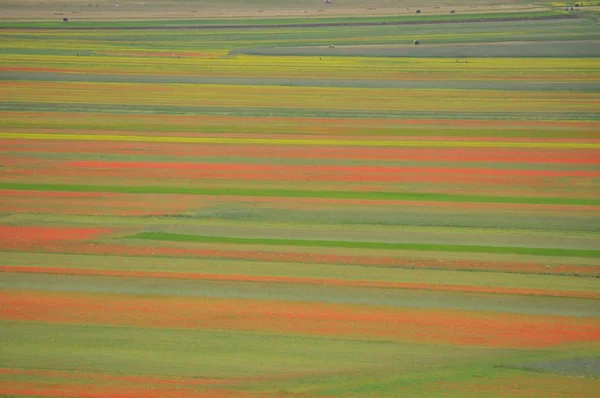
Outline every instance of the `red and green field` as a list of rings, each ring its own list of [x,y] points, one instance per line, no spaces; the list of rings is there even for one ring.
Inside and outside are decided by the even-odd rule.
[[[600,391],[600,112],[599,8],[591,4],[569,13],[563,3],[505,0],[502,6],[468,0],[421,7],[382,0],[326,4],[303,1],[275,2],[154,1],[138,2],[61,3],[8,0],[0,6],[0,396],[105,397],[593,397]]]

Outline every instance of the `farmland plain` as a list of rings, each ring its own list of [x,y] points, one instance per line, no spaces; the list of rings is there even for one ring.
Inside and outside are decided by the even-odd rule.
[[[564,4],[505,0],[503,6],[463,0],[458,6],[444,0],[415,14],[414,6],[382,0],[331,5],[263,0],[249,4],[204,1],[138,2],[72,2],[59,5],[32,0],[2,2],[0,24],[0,264],[0,396],[245,397],[301,396],[590,397],[600,391],[600,68],[597,6],[564,13]]]

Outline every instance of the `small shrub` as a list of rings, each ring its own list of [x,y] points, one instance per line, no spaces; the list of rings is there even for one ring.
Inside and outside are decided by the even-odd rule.
[[[418,8],[416,11],[417,14],[420,14],[421,12],[420,8],[419,10]]]
[[[68,22],[68,18],[65,17],[61,20],[63,20],[63,22]]]
[[[415,45],[419,45],[420,43],[420,41],[418,40],[414,40],[413,43]]]

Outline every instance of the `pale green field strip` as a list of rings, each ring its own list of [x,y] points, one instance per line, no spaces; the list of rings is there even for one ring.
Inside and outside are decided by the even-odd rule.
[[[362,266],[347,260],[356,257],[373,258],[377,265],[364,264],[368,267],[413,269],[421,268],[421,263],[429,264],[426,269],[446,270],[455,268],[454,261],[458,262],[459,267],[468,266],[467,270],[482,272],[496,272],[486,268],[486,264],[493,262],[502,269],[502,264],[506,263],[509,268],[503,272],[517,274],[530,274],[535,273],[553,275],[576,276],[599,276],[600,259],[591,257],[568,257],[498,253],[472,252],[449,252],[406,250],[375,249],[303,246],[261,246],[257,249],[251,246],[228,243],[212,243],[161,241],[161,246],[166,252],[152,250],[157,242],[150,240],[130,240],[122,247],[124,251],[142,252],[135,254],[106,253],[105,256],[140,257],[148,259],[155,257],[164,259],[179,258],[197,261],[199,253],[206,252],[201,258],[212,259],[231,259],[242,262],[267,262],[276,261],[282,256],[290,254],[304,264],[308,258],[322,258],[323,260],[313,260],[314,263],[323,263],[347,266]],[[106,223],[91,223],[88,216],[68,217],[64,225],[71,225],[79,220],[81,225],[112,228],[132,231],[145,226],[154,227],[162,222],[183,224],[186,220],[179,217],[134,217],[129,223],[127,217],[106,217]],[[16,214],[4,218],[2,222],[14,225],[37,225],[46,218],[40,215]],[[99,247],[123,244],[108,237],[95,240]],[[510,264],[532,264],[537,270],[522,270],[511,268]],[[78,252],[75,247],[70,249],[55,249],[62,253]],[[396,259],[395,265],[385,265],[386,259]],[[55,215],[51,225],[62,225]],[[315,228],[323,225],[303,224],[309,229]],[[378,265],[376,258],[382,259],[384,265]],[[578,268],[582,272],[569,270],[572,266]],[[256,252],[259,258],[253,259],[252,252]],[[249,258],[242,254],[249,252]],[[259,259],[262,255],[266,260]],[[349,228],[357,226],[352,224]]]
[[[96,29],[109,29],[113,30],[165,28],[177,29],[182,28],[213,28],[217,29],[228,28],[285,27],[306,27],[327,25],[334,26],[368,26],[414,24],[437,22],[454,23],[509,21],[527,20],[570,19],[576,16],[560,11],[546,11],[516,12],[476,14],[449,14],[427,15],[410,15],[367,17],[358,17],[354,16],[342,17],[296,18],[248,18],[172,20],[120,21],[113,22],[101,21],[70,21],[67,25],[63,22],[0,22],[0,29],[16,28],[21,29],[56,29],[65,30]]]
[[[553,291],[577,291],[596,292],[600,291],[600,284],[598,278],[554,275],[517,274],[493,272],[454,271],[369,267],[328,264],[305,264],[278,262],[268,262],[210,259],[194,260],[190,259],[117,257],[108,262],[104,256],[50,255],[30,253],[4,253],[0,266],[32,266],[44,268],[61,268],[76,269],[182,273],[193,274],[266,276],[348,280],[352,281],[422,283],[437,285],[482,286],[504,288],[545,289]]]
[[[4,158],[33,159],[84,161],[150,162],[179,163],[241,164],[256,165],[322,165],[355,166],[359,163],[363,166],[408,167],[446,167],[458,169],[462,168],[469,169],[474,167],[501,170],[578,171],[600,171],[600,164],[577,164],[512,162],[492,163],[477,161],[434,162],[381,160],[365,159],[314,158],[290,157],[280,157],[274,156],[266,157],[204,156],[200,155],[196,156],[176,155],[172,156],[156,155],[150,155],[112,154],[108,153],[98,154],[83,154],[71,152],[37,152],[3,151]]]
[[[238,77],[218,76],[214,77],[143,75],[94,74],[84,73],[74,70],[59,73],[49,72],[5,71],[0,70],[0,81],[63,81],[68,82],[150,83],[169,84],[195,84],[250,85],[304,87],[333,87],[380,88],[395,88],[419,89],[437,88],[441,85],[439,80],[426,81],[379,79],[362,79],[355,80],[343,79],[285,78],[251,77]],[[482,81],[473,80],[469,81],[461,80],[450,81],[446,80],[441,83],[445,88],[465,90],[504,90],[527,91],[563,91],[596,92],[600,91],[600,82],[593,81],[581,82],[521,82],[481,80]]]
[[[114,228],[118,230],[125,228],[140,228],[178,233],[206,234],[212,231],[225,236],[258,236],[267,238],[286,236],[298,238],[323,237],[343,240],[352,237],[369,237],[383,241],[390,241],[392,236],[397,236],[399,240],[417,243],[443,242],[460,244],[466,242],[492,246],[513,244],[520,247],[525,241],[534,246],[556,246],[560,248],[588,249],[598,247],[600,215],[595,217],[571,215],[563,219],[554,217],[534,208],[529,212],[499,212],[492,210],[482,210],[469,217],[469,208],[462,212],[437,211],[433,206],[429,212],[406,209],[406,204],[402,205],[406,212],[412,214],[420,224],[411,218],[393,217],[394,209],[381,213],[381,217],[388,217],[388,224],[367,217],[360,219],[364,213],[369,214],[373,208],[359,209],[343,209],[344,204],[330,207],[329,212],[343,213],[347,211],[358,214],[358,218],[345,220],[340,217],[328,216],[325,211],[319,211],[311,218],[300,212],[294,217],[285,217],[276,211],[271,217],[251,214],[244,203],[230,203],[222,206],[217,204],[208,208],[172,215],[126,216],[105,216],[50,214],[36,214],[34,209],[29,213],[0,214],[1,222],[8,225],[70,226],[75,225]],[[77,205],[77,199],[63,199],[63,205],[71,208]],[[486,254],[482,260],[516,260],[498,255],[492,258]],[[175,201],[179,199],[166,196],[152,199],[160,201]],[[587,260],[576,264],[600,266],[597,261]],[[543,263],[555,264],[557,259],[544,258]],[[377,253],[384,256],[394,256],[393,252],[382,251]],[[435,219],[448,219],[445,224],[434,224]],[[462,224],[452,225],[453,219],[465,219]],[[241,231],[235,227],[243,220],[246,226]],[[537,226],[518,223],[524,218]],[[430,220],[432,225],[422,225]],[[82,208],[83,214],[89,203]],[[556,222],[551,225],[546,219]],[[282,212],[293,212],[293,210],[282,210]],[[445,252],[444,259],[451,254]],[[576,259],[570,259],[572,265]],[[497,221],[504,219],[504,224]]]
[[[597,112],[600,93],[557,91],[549,95],[545,92],[527,91],[518,94],[512,91],[484,90],[416,89],[412,90],[371,88],[250,86],[197,85],[189,84],[170,85],[133,83],[41,82],[20,82],[0,85],[0,94],[9,96],[8,105],[31,104],[31,99],[35,98],[38,104],[58,108],[66,106],[94,104],[107,108],[118,106],[130,109],[149,107],[149,110],[174,108],[182,110],[187,107],[179,107],[183,100],[190,108],[222,111],[243,108],[255,113],[276,108],[291,115],[309,111],[315,114],[338,112],[345,114],[350,112],[381,113],[441,112],[460,115],[466,109],[475,114],[534,114],[541,115],[566,112],[578,115]]]
[[[551,364],[564,367],[568,364],[584,363],[591,355],[583,353],[581,357],[555,360],[548,358],[520,358],[520,363],[497,366],[489,361],[478,361],[474,364],[436,369],[427,368],[431,379],[426,381],[422,374],[411,372],[395,372],[384,369],[341,372],[334,374],[330,373],[305,375],[303,377],[279,379],[275,378],[245,383],[236,388],[247,392],[240,396],[248,397],[256,395],[266,397],[274,396],[269,392],[276,391],[278,395],[291,394],[307,396],[342,396],[350,398],[360,398],[366,395],[395,398],[400,394],[407,398],[427,396],[438,396],[441,389],[436,383],[454,386],[443,393],[443,397],[451,398],[479,397],[480,385],[494,385],[499,390],[511,389],[520,391],[521,387],[515,387],[514,380],[527,380],[526,384],[536,383],[547,386],[551,374],[553,383],[565,385],[561,390],[573,397],[587,397],[587,392],[596,388],[597,384],[592,375],[598,372],[587,372],[576,365],[572,371],[540,372],[532,369],[533,363],[524,361],[535,360],[543,364]],[[14,382],[33,383],[37,385],[54,386],[57,382],[56,375],[33,370],[29,375],[27,369],[20,374],[10,372]],[[455,379],[463,380],[469,385],[468,379],[477,379],[476,387],[470,384],[471,388],[467,392],[454,390]],[[203,390],[199,387],[185,389],[185,394],[189,395],[196,392],[200,395],[223,395],[224,390]],[[75,373],[66,377],[59,382],[77,386],[81,381]],[[9,398],[24,398],[30,395],[11,394]],[[575,376],[584,379],[579,383],[574,380]],[[0,382],[4,382],[6,377],[0,376]],[[501,394],[488,396],[503,398]],[[226,396],[236,396],[234,391]],[[106,373],[109,379],[112,374]]]
[[[89,216],[86,205],[82,206],[77,215],[57,214],[53,216],[49,214],[38,213],[36,209],[25,212],[0,212],[0,216],[5,223],[17,223],[21,222],[34,223],[70,224],[79,223],[86,225],[148,226],[173,225],[194,225],[198,221],[204,220],[234,222],[280,222],[291,223],[308,228],[317,225],[342,225],[348,228],[359,227],[405,227],[463,228],[512,229],[522,231],[537,231],[541,229],[554,232],[581,233],[600,233],[600,216],[592,216],[577,214],[550,214],[534,210],[517,212],[485,210],[474,213],[437,209],[433,205],[430,211],[414,210],[407,212],[386,212],[374,206],[364,208],[348,209],[339,204],[328,209],[311,210],[275,209],[271,208],[259,209],[245,203],[233,204],[215,205],[205,209],[193,209],[177,214],[159,214],[151,213],[142,216],[124,215],[108,215],[98,216],[102,221],[95,221],[95,216]],[[77,201],[64,201],[71,210],[78,205]],[[156,200],[172,201],[178,199],[165,196]]]
[[[194,377],[232,377],[289,374],[319,370],[323,372],[340,371],[347,369],[349,363],[361,363],[363,367],[391,366],[398,363],[398,358],[410,356],[416,358],[411,362],[428,362],[433,366],[438,361],[446,361],[463,353],[478,352],[482,356],[489,355],[489,350],[438,345],[411,344],[382,341],[251,332],[218,330],[187,330],[89,325],[71,325],[5,321],[0,323],[0,336],[4,342],[2,352],[3,366],[13,368],[93,371],[148,375],[155,374]],[[44,343],[39,337],[44,336]]]
[[[324,225],[320,223],[312,223],[310,228],[301,224],[281,222],[263,222],[256,220],[242,229],[239,228],[239,221],[197,219],[187,223],[185,219],[175,225],[167,220],[148,225],[144,231],[149,232],[209,236],[225,236],[235,238],[293,239],[306,240],[334,240],[363,242],[368,241],[387,243],[400,242],[410,244],[430,243],[435,244],[460,244],[467,242],[479,246],[511,246],[518,247],[523,245],[541,248],[588,249],[597,249],[600,245],[600,233],[570,233],[563,231],[534,230],[526,231],[516,229],[400,226]],[[123,225],[117,222],[115,227]],[[107,222],[104,218],[97,220]]]
[[[561,359],[548,361],[523,364],[513,368],[524,370],[543,373],[553,373],[562,375],[577,376],[600,378],[600,356],[585,356],[587,357]]]
[[[218,116],[198,116],[198,121],[188,119],[188,115],[157,115],[151,122],[142,114],[133,114],[118,118],[106,118],[103,114],[88,113],[75,116],[71,113],[53,112],[52,118],[39,114],[39,118],[30,117],[29,113],[18,111],[2,112],[0,128],[5,131],[10,131],[14,134],[29,133],[41,134],[46,133],[63,134],[67,131],[78,132],[84,131],[91,135],[99,134],[120,135],[150,135],[161,136],[161,133],[179,133],[172,135],[200,136],[207,134],[219,134],[230,133],[239,129],[239,124],[244,124],[243,135],[250,139],[255,134],[276,134],[280,137],[288,136],[295,139],[318,138],[331,132],[323,131],[323,122],[318,119],[306,118],[302,120],[284,117],[277,120],[270,117],[255,117],[249,125],[247,118],[231,116],[225,120]],[[599,122],[564,121],[565,125],[548,127],[548,121],[544,121],[539,125],[521,126],[515,120],[514,125],[496,128],[474,124],[459,128],[455,125],[439,126],[438,123],[445,123],[436,118],[420,125],[411,124],[412,118],[405,124],[399,119],[370,119],[368,123],[357,125],[352,118],[329,121],[346,137],[367,138],[438,137],[435,139],[458,137],[469,137],[466,141],[478,141],[477,136],[486,139],[504,137],[503,141],[510,141],[514,138],[527,138],[542,142],[546,139],[559,139],[558,142],[576,139],[598,139],[598,130],[600,126]],[[101,153],[94,156],[118,156],[111,153]],[[194,156],[181,154],[177,157],[194,159]],[[454,122],[458,125],[466,124],[459,119]],[[496,167],[502,167],[502,162],[494,162]],[[308,162],[314,159],[302,157]],[[523,163],[528,163],[529,159],[523,159]],[[562,164],[564,168],[572,164]],[[136,156],[151,156],[140,154]]]
[[[100,62],[95,69],[102,69],[103,63],[107,66],[112,64],[110,57],[129,55],[133,59],[143,57],[163,59],[171,58],[174,50],[183,58],[175,57],[177,63],[171,61],[169,69],[176,65],[187,65],[186,58],[197,58],[197,51],[202,51],[200,58],[204,59],[249,54],[266,56],[271,55],[339,57],[341,55],[355,57],[422,57],[451,58],[453,62],[458,57],[489,58],[526,58],[543,57],[547,58],[564,57],[573,58],[577,57],[598,58],[598,52],[594,47],[596,36],[587,28],[575,33],[561,32],[545,37],[540,33],[521,36],[522,31],[515,31],[504,36],[495,33],[487,40],[472,36],[443,33],[433,34],[425,32],[413,33],[405,32],[402,36],[395,32],[382,32],[382,35],[346,36],[348,32],[340,32],[331,39],[318,38],[315,32],[298,43],[290,38],[282,37],[276,32],[260,32],[264,35],[280,36],[277,41],[265,39],[261,40],[244,35],[236,42],[227,40],[203,41],[201,37],[196,37],[194,42],[185,46],[165,40],[164,36],[155,37],[155,42],[145,44],[134,50],[122,44],[114,44],[104,41],[79,40],[73,39],[54,40],[45,47],[35,41],[33,36],[22,39],[22,45],[0,44],[0,50],[7,55],[25,55],[74,56],[89,57]],[[5,37],[7,41],[15,35],[4,34],[0,29],[0,37]],[[418,46],[412,44],[415,37],[419,37],[422,44]],[[336,43],[334,47],[328,47],[331,42]],[[171,56],[164,54],[171,51]],[[123,41],[130,39],[124,36]],[[124,63],[124,71],[128,63]],[[153,71],[160,74],[165,72]],[[539,47],[533,43],[539,43]]]
[[[600,234],[591,234],[543,233],[535,231],[465,228],[444,228],[374,226],[326,225],[312,224],[310,228],[305,225],[299,225],[295,228],[285,224],[266,226],[256,221],[241,230],[237,221],[238,226],[229,226],[225,223],[213,222],[209,224],[181,225],[166,224],[162,226],[156,225],[145,230],[150,233],[164,233],[178,235],[221,236],[236,238],[268,239],[315,240],[360,242],[374,242],[386,244],[394,244],[398,242],[409,245],[461,245],[468,241],[470,246],[505,247],[533,247],[543,249],[594,250],[600,247]],[[419,251],[418,247],[413,250]],[[392,250],[396,248],[386,248]]]
[[[239,196],[286,197],[321,198],[348,199],[408,200],[435,202],[462,202],[485,203],[505,203],[567,205],[581,205],[600,206],[600,199],[538,197],[515,197],[459,195],[430,193],[359,191],[314,191],[292,190],[220,188],[199,188],[156,186],[87,185],[59,184],[0,183],[0,189],[35,191],[90,192],[114,192],[140,194],[147,194],[151,193],[164,194]]]
[[[272,117],[327,117],[344,119],[379,118],[398,118],[413,119],[417,118],[465,120],[525,120],[596,121],[600,120],[600,114],[583,111],[559,112],[518,112],[496,111],[475,112],[465,111],[460,112],[444,111],[424,111],[418,110],[408,111],[344,110],[290,108],[286,109],[278,108],[216,107],[174,106],[128,105],[93,104],[57,102],[51,103],[35,103],[23,101],[15,102],[5,101],[0,103],[0,111],[37,111],[114,114],[123,115],[139,115],[143,114],[154,115],[198,115]],[[561,94],[568,91],[560,91]]]
[[[562,148],[585,149],[600,149],[600,143],[564,142],[519,142],[477,141],[444,141],[428,140],[424,141],[412,140],[350,140],[314,139],[282,139],[248,138],[204,137],[156,136],[119,135],[99,134],[90,135],[86,134],[26,133],[0,132],[0,139],[62,140],[89,141],[153,142],[176,143],[217,144],[234,144],[238,145],[247,144],[270,145],[337,146],[396,147],[461,147],[526,148]]]
[[[138,175],[129,177],[126,182],[116,178],[116,174],[125,175],[130,172],[120,168],[112,168],[110,176],[104,176],[104,171],[98,167],[82,168],[72,164],[68,168],[57,168],[53,175],[39,175],[35,169],[20,170],[13,167],[3,167],[3,183],[21,185],[26,175],[26,185],[39,185],[62,186],[68,177],[69,186],[87,186],[93,177],[94,187],[84,188],[84,192],[104,192],[100,187],[122,186],[119,192],[133,194],[145,193],[213,196],[211,200],[220,199],[242,202],[236,198],[244,197],[259,202],[270,202],[268,207],[277,209],[294,208],[309,210],[306,200],[296,206],[287,199],[278,200],[274,198],[314,198],[329,199],[334,206],[336,201],[347,202],[336,204],[379,205],[386,206],[379,209],[373,206],[374,211],[386,209],[387,205],[396,206],[396,211],[401,211],[402,201],[409,201],[421,210],[428,210],[429,204],[437,206],[441,203],[454,201],[471,202],[470,208],[482,210],[476,203],[498,203],[531,205],[530,211],[537,205],[550,205],[543,208],[556,214],[561,210],[571,210],[560,206],[597,206],[599,198],[596,194],[596,181],[591,178],[575,179],[551,180],[553,185],[530,186],[526,182],[517,186],[489,183],[484,185],[475,183],[456,185],[451,178],[460,178],[460,173],[450,176],[443,182],[424,182],[418,181],[381,183],[376,181],[357,181],[349,176],[346,181],[317,181],[299,178],[291,182],[283,178],[246,179],[242,176],[232,175],[228,178],[205,178],[190,176],[175,179],[168,170],[154,169],[132,171]],[[191,202],[196,199],[188,196],[181,199],[188,204],[166,203],[162,206],[158,202],[149,203],[150,208],[139,208],[152,213],[135,213],[133,202],[140,198],[128,198],[129,204],[109,202],[110,207],[97,207],[95,212],[128,207],[133,211],[133,215],[156,214],[160,215],[193,214],[200,208]],[[595,217],[595,208],[589,208],[589,217]],[[520,210],[518,206],[497,206],[501,208],[511,207],[516,211]],[[384,202],[368,202],[363,199],[371,199]],[[22,208],[26,213],[34,208]],[[68,208],[63,208],[62,213],[68,213]],[[456,209],[466,205],[454,205]],[[344,211],[341,205],[337,210]],[[107,188],[115,192],[114,188]],[[59,207],[55,211],[61,212]]]
[[[0,279],[0,289],[34,291],[74,292],[106,294],[128,294],[163,297],[202,297],[289,301],[373,305],[408,308],[457,309],[497,312],[586,317],[599,317],[598,300],[580,298],[562,298],[546,296],[507,295],[396,289],[383,289],[364,287],[327,286],[323,285],[271,284],[251,282],[226,282],[173,279],[141,278],[119,278],[111,277],[13,273],[3,273]],[[63,256],[54,254],[43,254],[50,261],[52,256]],[[80,255],[82,263],[86,262],[85,257]],[[5,252],[1,254],[11,256],[14,254]],[[24,257],[29,254],[21,253]]]
[[[477,211],[467,208],[461,212],[441,211],[432,206],[429,211],[418,212],[405,203],[398,206],[408,213],[416,213],[417,219],[463,217],[472,214],[475,219],[472,226],[450,225],[423,225],[407,222],[403,223],[396,221],[390,213],[396,212],[394,207],[383,213],[388,215],[390,223],[345,222],[318,212],[314,218],[304,217],[302,211],[297,219],[254,217],[248,214],[246,227],[239,229],[240,219],[226,217],[228,209],[232,214],[244,212],[248,204],[235,201],[223,204],[215,197],[215,203],[195,210],[173,215],[125,216],[108,216],[20,213],[0,215],[1,223],[11,225],[70,226],[74,225],[113,228],[118,231],[123,228],[142,228],[146,231],[151,230],[174,233],[205,234],[210,231],[226,236],[248,236],[268,238],[285,236],[301,239],[320,237],[344,240],[365,240],[369,238],[384,242],[396,237],[408,243],[439,241],[448,243],[483,242],[491,246],[497,244],[504,245],[527,242],[535,242],[534,246],[544,245],[580,249],[596,248],[600,239],[600,230],[590,231],[584,229],[586,218],[591,223],[600,224],[600,214],[589,217],[589,209],[581,210],[577,213],[569,211],[569,220],[582,226],[577,230],[570,230],[566,224],[550,228],[547,224],[540,228],[518,228],[518,223],[511,228],[509,223],[499,224],[496,217],[489,217],[494,209],[481,209]],[[508,218],[508,222],[534,216],[542,219],[553,216],[535,207],[528,212],[511,210],[504,212],[495,211],[498,218]],[[371,213],[378,205],[372,207],[340,210],[337,206],[330,206],[328,211],[362,213]],[[151,199],[159,201],[177,201],[178,197],[162,196]],[[77,206],[78,199],[64,201],[66,207]],[[568,211],[563,209],[557,209],[559,215]],[[485,224],[489,219],[490,227]]]
[[[288,239],[246,238],[176,234],[160,232],[144,232],[123,238],[138,239],[208,243],[227,243],[249,245],[299,246],[320,247],[331,247],[398,250],[406,250],[452,252],[472,252],[517,254],[551,256],[574,257],[585,257],[600,258],[600,250],[587,250],[552,248],[487,246],[461,245],[405,243],[372,242]]]
[[[316,224],[338,224],[350,228],[357,225],[382,226],[396,226],[400,225],[453,228],[472,228],[534,230],[564,231],[573,232],[600,232],[600,214],[584,214],[558,210],[553,213],[535,209],[516,211],[504,211],[489,209],[477,211],[467,209],[462,211],[442,210],[438,209],[432,204],[429,210],[412,209],[408,211],[382,209],[380,205],[349,208],[344,204],[311,210],[261,208],[243,203],[217,206],[185,212],[175,217],[164,217],[165,221],[171,223],[176,219],[178,224],[185,220],[209,219],[240,222],[292,222],[307,228]],[[148,218],[155,221],[160,216]]]
[[[432,24],[396,26],[318,27],[277,28],[264,26],[256,29],[206,29],[106,30],[99,36],[94,30],[56,29],[22,30],[0,29],[0,47],[1,52],[16,54],[76,55],[80,51],[103,55],[109,55],[146,52],[158,52],[169,53],[185,51],[220,57],[235,49],[262,47],[276,47],[346,45],[384,45],[411,44],[416,37],[428,44],[459,43],[485,43],[515,41],[571,41],[594,40],[600,37],[595,22],[582,18],[575,19],[504,22],[500,23]],[[516,56],[531,56],[525,50]]]
[[[394,398],[400,396],[408,398],[434,397],[455,398],[482,398],[482,390],[486,391],[485,396],[489,398],[505,398],[508,390],[515,395],[527,390],[530,397],[546,397],[549,390],[553,392],[559,389],[571,397],[588,398],[589,392],[599,389],[597,380],[580,374],[573,376],[526,371],[517,365],[509,366],[500,366],[492,360],[487,364],[475,363],[471,366],[458,366],[453,369],[449,367],[430,371],[426,377],[423,373],[418,375],[396,373],[392,371],[381,372],[377,375],[373,372],[364,372],[355,375],[341,374],[336,378],[320,380],[315,377],[313,383],[316,387],[308,392],[318,396],[342,396],[348,398],[361,398],[367,396]],[[300,392],[308,385],[306,379],[295,383],[289,382],[286,387],[296,386]],[[523,363],[527,360],[514,357],[514,362]],[[272,385],[283,388],[284,384],[280,382]],[[581,357],[589,357],[589,353],[581,352]],[[529,351],[533,356],[535,351]],[[597,352],[594,346],[593,352]],[[556,388],[549,386],[554,384]]]
[[[322,165],[355,166],[359,163],[363,166],[408,167],[437,167],[462,168],[469,169],[474,167],[501,170],[518,170],[563,171],[569,170],[578,171],[600,171],[600,164],[569,164],[547,163],[531,163],[513,162],[491,163],[478,161],[434,162],[378,160],[366,159],[313,158],[291,157],[276,157],[278,156],[263,157],[205,156],[200,155],[196,156],[176,155],[172,156],[156,155],[150,155],[112,154],[108,153],[98,154],[67,152],[37,152],[3,151],[4,158],[61,160],[59,161],[108,161],[131,162],[193,163],[230,164],[266,165]]]
[[[152,375],[223,379],[237,377],[248,378],[239,386],[232,386],[236,390],[252,390],[260,397],[262,388],[271,391],[306,391],[325,396],[397,396],[398,391],[409,392],[406,396],[415,397],[432,383],[475,379],[480,382],[498,375],[502,378],[512,374],[522,377],[528,372],[513,369],[497,368],[498,364],[517,364],[540,360],[550,360],[564,355],[559,349],[539,351],[535,350],[500,349],[341,338],[238,331],[204,330],[185,330],[94,325],[70,325],[27,322],[2,322],[2,336],[7,345],[5,367],[28,369],[76,370],[147,376]],[[40,344],[39,335],[45,336],[53,344]],[[42,385],[49,382],[43,376],[36,381]],[[582,353],[582,348],[572,350],[572,355]],[[187,395],[193,394],[194,389],[184,391]],[[204,390],[210,396],[212,390]]]
[[[0,71],[34,75],[38,73],[64,73],[74,78],[77,74],[118,76],[126,75],[131,79],[146,76],[161,77],[165,79],[205,78],[241,79],[245,78],[260,79],[312,80],[339,81],[367,81],[376,82],[380,80],[410,82],[435,81],[439,83],[457,81],[483,81],[530,84],[535,83],[588,83],[600,80],[600,61],[596,58],[529,58],[525,60],[518,58],[479,58],[456,64],[456,59],[424,58],[300,57],[246,56],[225,57],[219,56],[208,58],[183,55],[181,59],[172,59],[170,54],[160,56],[152,52],[134,56],[120,55],[99,57],[69,56],[46,56],[18,54],[6,54],[0,61]],[[522,76],[525,72],[532,77],[527,81],[522,81]],[[41,37],[36,42],[47,38]]]
[[[161,255],[156,248],[154,252],[158,241],[142,239],[138,240],[131,239],[120,245],[124,250],[141,251],[142,255],[113,254],[110,256],[177,258],[199,259],[195,252],[206,253],[206,259],[227,259],[265,262],[276,261],[287,254],[304,264],[310,259],[315,259],[313,263],[323,263],[347,266],[408,269],[427,269],[443,271],[453,270],[454,260],[465,267],[457,271],[490,272],[501,272],[509,274],[532,274],[598,278],[599,259],[592,257],[567,257],[526,254],[502,253],[407,250],[360,248],[309,246],[282,246],[268,245],[254,246],[231,243],[209,243],[170,241],[160,241],[160,246],[167,252]],[[533,271],[524,270],[517,268],[504,271],[496,271],[484,268],[489,261],[501,268],[516,263],[525,267],[530,264],[537,268]],[[384,265],[374,264],[358,265],[351,259],[355,257],[371,259],[376,263],[379,258]],[[574,267],[585,269],[583,273],[566,271],[560,272],[564,267]],[[76,253],[78,249],[71,248],[56,253],[71,254]],[[99,240],[98,245],[109,245],[115,241]],[[398,265],[386,265],[386,260],[394,260]],[[421,263],[430,265],[422,267]],[[322,258],[321,262],[314,258]],[[246,252],[251,258],[246,258]],[[267,257],[262,261],[261,256]],[[258,259],[252,258],[254,254]]]
[[[568,57],[583,58],[600,57],[600,49],[596,40],[521,42],[513,42],[441,44],[433,38],[433,45],[428,45],[426,39],[418,46],[391,44],[387,46],[361,45],[344,44],[333,48],[322,46],[261,47],[237,49],[229,53],[233,55],[239,54],[252,55],[287,56],[320,56],[333,57],[337,56],[352,57],[435,57],[460,59],[465,58],[506,58],[538,58],[551,57],[564,58]]]

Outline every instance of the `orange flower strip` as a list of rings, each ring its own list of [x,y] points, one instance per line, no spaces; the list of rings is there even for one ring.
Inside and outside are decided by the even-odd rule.
[[[92,240],[102,235],[111,233],[114,229],[104,228],[53,227],[17,226],[4,225],[0,225],[0,236],[5,244],[9,245],[24,242],[28,243],[49,242],[79,241]]]
[[[126,216],[171,215],[177,215],[192,209],[197,210],[203,207],[206,200],[191,195],[169,195],[168,198],[161,194],[146,194],[142,196],[133,194],[86,192],[25,191],[0,190],[0,194],[3,198],[1,209],[6,212],[25,213],[78,214],[92,216],[103,215]]]
[[[225,379],[182,378],[173,377],[169,378],[153,376],[121,375],[115,374],[73,371],[15,369],[4,369],[0,371],[0,394],[13,394],[22,395],[76,397],[96,398],[113,397],[129,398],[164,397],[180,398],[197,396],[240,397],[244,395],[221,389],[215,390],[214,388],[236,384],[245,380]],[[33,381],[15,381],[14,377],[36,379]],[[14,380],[1,380],[4,375]]]
[[[155,194],[131,194],[110,192],[90,193],[50,191],[7,190],[0,190],[3,201],[2,208],[13,206],[23,212],[34,212],[46,208],[58,213],[76,214],[84,211],[93,214],[101,213],[104,209],[99,209],[100,202],[108,212],[114,205],[115,210],[153,210],[157,212],[171,210],[194,209],[211,205],[221,205],[225,203],[235,205],[242,201],[247,201],[275,208],[309,209],[314,210],[321,205],[320,209],[331,210],[331,206],[354,206],[355,211],[376,211],[378,206],[394,206],[405,210],[409,208],[427,209],[433,211],[442,211],[462,209],[472,212],[496,212],[509,211],[513,214],[526,212],[563,214],[567,212],[586,216],[598,210],[598,206],[562,204],[536,204],[468,202],[445,202],[406,200],[297,197],[232,196],[226,195],[213,196],[209,195]],[[69,200],[77,198],[77,202]]]
[[[10,381],[0,381],[0,394],[23,396],[50,397],[87,398],[185,398],[201,397],[226,398],[256,397],[259,395],[253,395],[229,390],[215,389],[189,390],[191,389],[176,389],[165,387],[155,388],[140,386],[122,386],[111,384],[105,386],[93,384],[75,384],[71,383],[50,381],[46,382],[32,381],[28,382]]]
[[[562,170],[522,170],[478,168],[420,167],[355,166],[299,165],[270,165],[236,164],[150,162],[135,162],[78,161],[74,162],[65,162],[63,167],[81,170],[100,170],[104,171],[117,170],[129,173],[138,170],[143,170],[150,175],[158,171],[164,171],[168,173],[183,172],[188,172],[190,176],[201,178],[233,178],[238,175],[241,179],[247,175],[261,177],[265,179],[276,178],[280,176],[287,178],[297,177],[306,179],[323,178],[348,180],[402,181],[407,176],[416,176],[420,178],[434,176],[455,178],[464,175],[479,177],[506,177],[510,178],[527,177],[549,178],[556,177],[579,177],[596,178],[600,177],[600,171]]]
[[[0,176],[23,179],[45,177],[105,179],[168,179],[258,181],[333,182],[358,183],[370,182],[399,183],[421,183],[425,182],[456,185],[464,184],[477,186],[484,185],[500,185],[524,187],[541,186],[555,187],[574,184],[574,179],[588,180],[600,178],[600,171],[570,170],[520,170],[485,168],[408,167],[366,166],[294,165],[277,165],[193,163],[147,162],[119,162],[78,161],[74,162],[49,162],[42,167],[9,167]]]
[[[486,346],[490,347],[539,348],[556,345],[594,341],[600,339],[600,322],[596,319],[559,316],[494,313],[479,311],[396,308],[358,305],[233,299],[127,296],[43,292],[5,291],[2,297],[1,317],[8,320],[88,324],[125,325],[144,327],[238,330],[330,336],[390,339],[415,342]]]

